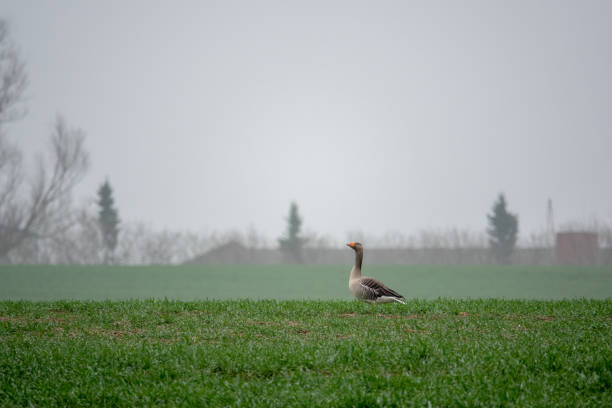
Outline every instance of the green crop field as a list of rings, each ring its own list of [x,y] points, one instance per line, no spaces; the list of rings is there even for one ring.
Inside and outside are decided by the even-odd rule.
[[[227,299],[292,299],[347,300],[351,298],[347,287],[350,266],[283,266],[161,266],[139,267],[61,266],[0,266],[0,300],[121,300],[150,298],[182,300]],[[433,299],[440,297],[457,298],[482,298],[539,299],[546,300],[583,297],[597,299],[612,298],[612,267],[604,267],[460,266],[366,266],[363,273],[378,278],[408,298]]]
[[[252,300],[187,302],[160,300],[108,302],[0,302],[0,406],[248,406],[252,407],[419,406],[517,406],[550,407],[612,406],[612,300],[533,301],[440,299],[436,300],[411,300],[406,304],[369,305],[355,301],[298,301]]]
[[[408,304],[372,305],[350,300],[347,284],[349,266],[233,266],[129,267],[1,266],[0,275],[0,406],[256,406],[263,407],[364,406],[612,406],[612,268],[530,267],[368,266],[365,273],[378,277],[408,297]]]

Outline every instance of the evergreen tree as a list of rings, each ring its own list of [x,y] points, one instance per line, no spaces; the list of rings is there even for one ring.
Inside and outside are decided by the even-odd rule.
[[[98,199],[99,213],[98,220],[102,235],[104,246],[105,248],[104,263],[107,264],[112,262],[114,251],[117,245],[119,229],[119,222],[118,211],[114,206],[113,191],[107,179],[101,186],[98,191]]]
[[[300,236],[301,226],[303,221],[299,214],[297,204],[293,201],[290,206],[289,215],[287,219],[287,230],[285,236],[278,239],[281,251],[288,255],[290,259],[297,263],[303,263],[302,252],[302,248],[306,241],[306,239]]]
[[[489,223],[489,227],[487,231],[490,237],[489,241],[491,253],[497,262],[503,264],[509,264],[511,255],[516,244],[518,229],[518,216],[508,212],[506,208],[507,204],[504,195],[500,194],[497,201],[493,204],[493,213],[487,215]]]

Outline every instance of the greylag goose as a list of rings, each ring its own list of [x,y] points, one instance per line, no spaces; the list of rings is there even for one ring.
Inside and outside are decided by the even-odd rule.
[[[401,295],[388,287],[378,280],[368,277],[363,277],[361,273],[361,269],[363,258],[363,247],[361,243],[357,242],[351,242],[346,245],[352,248],[355,252],[355,263],[351,271],[349,281],[349,289],[357,299],[369,302],[383,303],[396,302],[405,304],[405,298]]]

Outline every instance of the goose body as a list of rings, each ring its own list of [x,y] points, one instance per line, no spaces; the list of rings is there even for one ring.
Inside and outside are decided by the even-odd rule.
[[[351,271],[349,279],[349,289],[357,299],[369,302],[382,303],[397,302],[405,304],[405,299],[402,295],[391,289],[381,282],[373,278],[362,276],[361,269],[363,258],[363,247],[361,243],[355,242],[351,242],[346,245],[350,247],[355,251],[355,263]]]

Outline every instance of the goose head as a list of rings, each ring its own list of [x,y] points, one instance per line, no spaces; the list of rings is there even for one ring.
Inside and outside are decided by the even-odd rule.
[[[363,247],[361,243],[359,242],[352,242],[345,244],[354,250],[357,251],[363,250]]]

